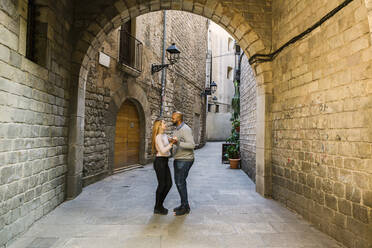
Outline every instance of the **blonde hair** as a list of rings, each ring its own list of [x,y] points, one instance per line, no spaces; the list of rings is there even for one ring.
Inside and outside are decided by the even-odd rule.
[[[162,127],[161,126],[163,121],[165,121],[161,119],[157,119],[154,123],[153,127],[152,136],[152,154],[155,154],[156,152],[156,136],[162,131]]]

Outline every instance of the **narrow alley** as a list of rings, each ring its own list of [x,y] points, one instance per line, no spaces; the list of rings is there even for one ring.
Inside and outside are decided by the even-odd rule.
[[[254,248],[259,247],[265,248],[272,247],[322,247],[326,248],[341,247],[337,242],[314,228],[310,224],[275,201],[261,197],[255,190],[255,185],[242,170],[232,170],[220,163],[220,155],[221,143],[208,143],[204,148],[196,151],[196,161],[190,172],[188,183],[191,207],[191,214],[180,217],[174,217],[170,212],[167,216],[153,215],[154,194],[156,186],[156,176],[151,164],[138,169],[114,175],[87,187],[83,191],[76,199],[65,202],[33,225],[25,234],[9,247],[14,248],[40,248],[44,247],[59,248],[95,248],[110,247],[131,248],[154,247],[170,248],[185,247],[189,248],[198,247],[231,247],[235,248],[244,247]],[[174,184],[166,200],[165,206],[170,209],[178,205],[179,197]]]

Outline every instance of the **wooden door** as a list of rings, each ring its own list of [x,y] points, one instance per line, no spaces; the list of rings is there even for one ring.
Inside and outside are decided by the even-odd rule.
[[[114,152],[115,156],[114,161],[114,169],[120,169],[126,166],[140,163],[139,162],[139,157],[140,135],[139,118],[137,109],[135,105],[130,101],[126,101],[122,106],[118,113],[116,123],[115,148]]]

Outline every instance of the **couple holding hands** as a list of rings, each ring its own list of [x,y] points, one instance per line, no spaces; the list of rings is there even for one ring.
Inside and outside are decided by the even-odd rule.
[[[191,128],[183,122],[183,114],[179,112],[174,112],[172,115],[172,122],[176,129],[173,134],[173,138],[169,138],[165,133],[167,129],[166,122],[162,119],[158,119],[154,122],[152,137],[152,152],[156,155],[154,163],[154,167],[158,182],[158,186],[156,192],[156,201],[153,213],[165,215],[168,213],[168,209],[164,208],[163,203],[172,185],[171,173],[168,164],[169,158],[171,155],[171,151],[173,148],[174,160],[174,178],[181,200],[181,205],[173,209],[176,216],[187,214],[190,212],[190,208],[188,200],[186,181],[189,171],[194,162],[194,152],[195,144]]]

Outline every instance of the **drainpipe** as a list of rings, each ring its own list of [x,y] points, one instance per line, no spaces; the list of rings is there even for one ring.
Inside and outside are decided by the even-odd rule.
[[[209,86],[210,86],[213,80],[212,74],[213,76],[212,72],[213,74],[213,53],[211,50],[210,59],[210,79]]]
[[[212,79],[212,73],[213,67],[212,69],[213,64],[212,61],[213,63],[212,57],[213,59],[213,53],[211,49],[209,56],[210,54],[210,59],[209,63],[208,61],[206,62],[210,64],[209,71],[209,82],[206,83],[206,87],[210,87],[211,84],[213,80]],[[205,96],[205,98],[207,107],[208,109],[208,95]]]
[[[239,51],[238,58],[238,68],[236,70],[235,76],[235,80],[239,81],[238,82],[239,87],[240,87],[241,75],[241,70],[242,60],[244,55],[244,51],[243,50],[241,54]]]
[[[166,68],[164,68],[162,69],[161,80],[161,101],[160,116],[163,116],[164,107],[165,93],[165,86],[166,72]],[[167,20],[166,16],[166,12],[164,9],[163,14],[163,42],[162,61],[163,66],[165,63],[166,42],[166,26]]]
[[[211,40],[210,20],[207,20],[207,55],[206,66],[208,69],[208,62],[209,64],[209,82],[206,81],[205,86],[205,88],[209,87],[212,81],[212,67],[213,65],[212,60],[213,56]],[[207,94],[204,98],[205,104],[205,121],[204,125],[205,135],[205,142],[208,141],[207,124],[207,118],[209,113],[208,110],[209,103],[208,99],[208,95]],[[207,60],[210,59],[210,61]],[[208,73],[207,70],[206,73]]]

